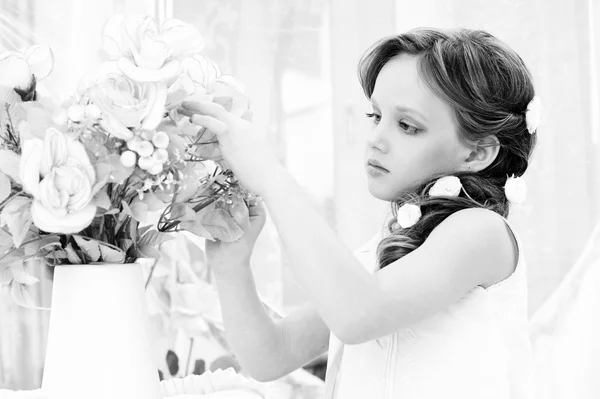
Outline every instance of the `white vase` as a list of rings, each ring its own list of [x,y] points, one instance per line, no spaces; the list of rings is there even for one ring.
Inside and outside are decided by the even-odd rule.
[[[42,391],[47,399],[162,399],[157,368],[153,358],[142,270],[140,264],[128,264],[74,265],[64,265],[55,267],[48,340],[42,384]]]

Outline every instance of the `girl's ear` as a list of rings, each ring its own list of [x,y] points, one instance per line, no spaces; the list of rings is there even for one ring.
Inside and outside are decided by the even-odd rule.
[[[472,145],[471,151],[463,164],[463,170],[477,172],[486,168],[494,162],[498,154],[500,147],[499,139],[494,135],[491,135],[479,140]]]

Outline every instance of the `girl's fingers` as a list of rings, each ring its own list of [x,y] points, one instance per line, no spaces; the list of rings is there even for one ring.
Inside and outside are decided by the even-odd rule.
[[[229,120],[230,115],[224,107],[219,104],[210,102],[192,102],[184,101],[182,104],[182,108],[197,114],[207,115],[225,122]]]
[[[191,122],[195,124],[203,127],[214,133],[218,136],[226,134],[228,130],[228,125],[220,120],[214,118],[210,116],[204,115],[194,114],[191,118]]]
[[[261,216],[266,214],[266,209],[264,205],[263,201],[259,201],[253,204],[249,204],[248,211],[249,209],[249,215],[250,217]]]
[[[188,109],[182,107],[178,107],[177,110],[178,113],[185,116],[190,117],[192,117],[195,113],[195,112]]]

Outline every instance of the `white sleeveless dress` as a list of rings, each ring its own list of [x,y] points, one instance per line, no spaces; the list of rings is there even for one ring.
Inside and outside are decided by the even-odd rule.
[[[512,275],[501,282],[486,289],[482,287],[475,288],[459,301],[443,311],[410,327],[379,339],[356,345],[343,345],[332,333],[330,337],[327,383],[329,397],[339,399],[455,399],[534,399],[534,377],[532,353],[528,334],[526,268],[519,239],[511,228],[517,242],[519,254],[516,268]],[[382,235],[378,235],[355,254],[371,274],[377,270],[375,250]]]

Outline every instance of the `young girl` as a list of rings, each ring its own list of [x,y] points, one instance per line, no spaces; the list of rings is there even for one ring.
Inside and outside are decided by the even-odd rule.
[[[182,111],[192,117],[192,121],[217,133],[224,157],[243,184],[263,198],[285,245],[295,275],[311,302],[278,322],[269,319],[258,298],[249,264],[252,249],[266,217],[262,205],[251,206],[251,222],[243,238],[236,243],[207,242],[207,257],[215,272],[228,339],[242,366],[256,379],[267,382],[288,374],[330,349],[326,388],[328,398],[505,399],[532,398],[532,363],[527,330],[527,301],[525,263],[518,240],[505,219],[510,208],[505,189],[526,171],[536,135],[531,115],[534,93],[531,76],[519,55],[485,31],[420,29],[381,40],[366,53],[359,65],[360,82],[372,105],[372,129],[367,135],[365,164],[370,194],[391,203],[393,218],[379,242],[354,256],[313,208],[307,196],[252,131],[252,124],[229,114],[215,103],[184,103]]]

